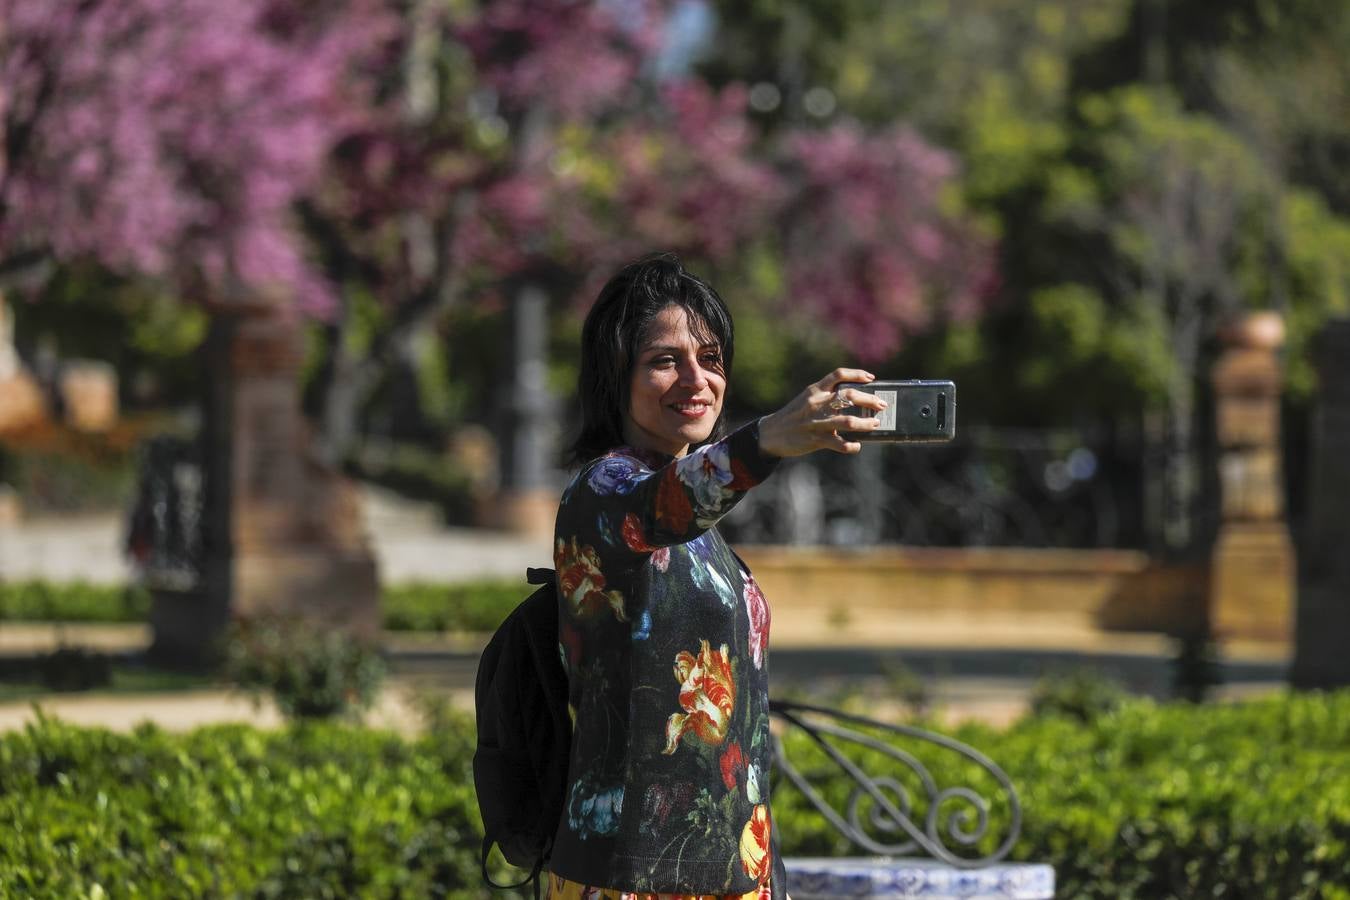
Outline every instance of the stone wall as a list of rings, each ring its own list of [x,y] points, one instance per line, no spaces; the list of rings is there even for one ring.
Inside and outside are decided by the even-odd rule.
[[[792,617],[795,628],[819,628],[822,634],[855,628],[895,634],[908,622],[936,618],[983,627],[996,622],[1024,631],[1148,632],[1182,636],[1194,633],[1204,620],[1208,567],[1156,564],[1144,553],[1115,550],[1060,550],[1005,548],[969,549],[882,547],[851,551],[837,548],[749,546],[738,548],[771,602],[775,617]]]

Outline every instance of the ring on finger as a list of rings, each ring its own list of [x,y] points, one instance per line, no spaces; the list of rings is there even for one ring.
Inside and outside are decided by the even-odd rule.
[[[843,399],[840,391],[835,391],[828,403],[829,408],[833,410],[838,411],[848,408],[852,405],[849,401]]]

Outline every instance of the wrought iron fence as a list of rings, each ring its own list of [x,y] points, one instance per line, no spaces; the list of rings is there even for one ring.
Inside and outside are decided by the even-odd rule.
[[[202,528],[204,505],[202,470],[197,442],[172,436],[158,436],[146,442],[142,450],[137,496],[128,520],[127,550],[145,585],[153,589],[188,591],[199,585],[203,568]]]
[[[749,543],[859,545],[890,543],[923,546],[1145,547],[1152,545],[1144,486],[1156,464],[1137,435],[1071,430],[987,429],[969,429],[949,445],[872,444],[856,456],[821,453],[786,461],[777,475],[747,497],[719,526],[731,541]]]

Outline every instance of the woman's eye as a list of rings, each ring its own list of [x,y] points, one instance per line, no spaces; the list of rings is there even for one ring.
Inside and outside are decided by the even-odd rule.
[[[719,366],[721,363],[721,358],[719,353],[706,353],[701,358],[701,362],[707,366]]]
[[[662,356],[652,360],[652,365],[658,367],[666,367],[674,365],[675,361],[673,357],[667,356]]]

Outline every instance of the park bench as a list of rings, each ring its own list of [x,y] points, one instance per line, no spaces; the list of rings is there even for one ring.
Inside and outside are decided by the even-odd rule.
[[[979,900],[1037,900],[1054,897],[1054,870],[1047,864],[1003,862],[1019,836],[1022,816],[1020,802],[1008,775],[976,749],[948,737],[911,726],[890,724],[816,705],[776,699],[772,701],[774,765],[848,843],[869,855],[860,857],[784,859],[794,900],[839,900],[843,898],[907,898]],[[963,784],[942,786],[923,762],[901,745],[927,744],[958,755],[989,774],[1006,809],[1006,832],[993,850],[978,856],[974,848],[989,836],[991,799]],[[854,784],[843,812],[832,805],[789,757],[782,737],[793,729],[803,731]],[[877,752],[897,766],[896,771],[871,775],[840,749],[840,744],[851,744]],[[877,732],[900,736],[905,740],[895,743],[876,737]]]

